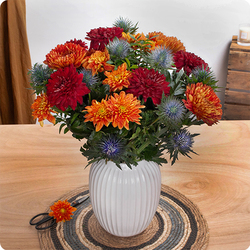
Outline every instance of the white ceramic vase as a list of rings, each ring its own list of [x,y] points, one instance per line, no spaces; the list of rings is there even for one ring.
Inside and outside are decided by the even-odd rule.
[[[90,198],[94,213],[98,221],[103,228],[110,233],[117,236],[126,237],[137,235],[146,229],[152,220],[156,211],[159,202],[161,189],[161,175],[159,165],[154,162],[150,162],[143,160],[139,162],[137,166],[132,166],[132,170],[125,164],[121,164],[122,171],[111,161],[106,162],[102,160],[91,165],[89,177],[89,184]]]

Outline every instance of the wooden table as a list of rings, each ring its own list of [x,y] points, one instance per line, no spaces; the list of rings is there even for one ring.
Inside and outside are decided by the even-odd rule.
[[[82,143],[73,138],[68,134],[58,134],[58,127],[48,125],[42,128],[38,125],[0,125],[0,244],[6,250],[12,249],[35,250],[40,248],[36,230],[29,223],[29,219],[34,215],[45,210],[51,202],[58,199],[62,195],[78,187],[88,183],[88,176],[89,168],[85,169],[86,160],[79,151]],[[192,159],[182,157],[174,166],[167,164],[161,168],[162,172],[162,182],[170,186],[185,195],[197,205],[207,221],[210,231],[210,238],[208,250],[246,250],[250,245],[250,121],[222,121],[217,125],[210,127],[204,125],[192,128],[191,132],[200,132],[200,136],[196,137],[194,149],[200,156],[192,155]]]

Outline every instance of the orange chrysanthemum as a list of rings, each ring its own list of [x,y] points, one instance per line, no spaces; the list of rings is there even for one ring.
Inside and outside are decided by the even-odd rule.
[[[184,104],[185,104],[186,108],[196,115],[198,120],[202,120],[207,124],[210,126],[218,122],[221,118],[222,114],[222,110],[221,108],[222,106],[219,99],[211,87],[200,82],[195,84],[188,85],[185,92],[187,100],[183,100]]]
[[[139,119],[142,117],[139,115],[141,112],[140,108],[144,108],[146,106],[141,105],[139,100],[131,94],[126,95],[124,91],[121,91],[120,94],[114,93],[114,96],[111,96],[109,100],[107,102],[108,106],[108,110],[112,113],[112,123],[113,127],[117,127],[117,125],[120,130],[124,127],[128,130],[129,130],[129,122],[135,122],[140,125]]]
[[[98,73],[96,72],[110,71],[114,69],[114,65],[111,65],[106,62],[110,59],[110,57],[107,49],[105,48],[104,52],[100,51],[96,51],[89,56],[84,59],[82,66],[87,69],[91,69],[92,71],[92,75],[94,75]]]
[[[73,212],[77,210],[77,208],[71,206],[71,204],[66,200],[62,201],[60,200],[56,202],[55,201],[54,205],[50,206],[50,209],[53,211],[49,213],[49,216],[53,217],[56,219],[56,223],[57,222],[64,221],[62,222],[68,221],[72,219],[71,215],[73,215]]]
[[[155,41],[151,40],[151,41],[147,38],[146,37],[144,34],[145,33],[137,33],[136,35],[132,35],[136,40],[133,39],[130,35],[130,33],[127,33],[123,32],[122,34],[122,38],[128,42],[129,43],[135,43],[137,41],[148,41],[148,42],[147,46],[151,46],[146,49],[151,50],[155,49]],[[135,48],[135,46],[131,46],[134,48]]]
[[[96,131],[100,131],[104,124],[107,127],[112,120],[112,116],[111,112],[107,109],[107,101],[103,99],[101,102],[95,101],[97,100],[92,100],[92,104],[91,106],[87,106],[85,111],[89,112],[85,115],[85,122],[89,122],[87,121],[93,122],[94,126],[96,126]]]
[[[117,90],[122,90],[123,87],[127,88],[129,86],[130,82],[129,83],[129,78],[131,78],[132,74],[131,72],[126,70],[127,68],[127,64],[125,63],[121,64],[123,65],[118,66],[117,70],[111,71],[113,72],[107,72],[106,70],[105,74],[107,77],[103,82],[103,84],[108,84],[110,87],[110,91],[113,92]]]
[[[86,53],[86,49],[78,44],[73,43],[69,42],[62,45],[57,45],[57,47],[53,49],[46,55],[46,60],[43,62],[46,64],[51,68],[54,69],[63,68],[72,64],[77,68],[80,67],[85,57]]]
[[[165,36],[162,32],[150,32],[148,35],[149,39],[155,42],[156,43],[155,45],[156,47],[161,46],[167,48],[171,50],[173,54],[180,50],[184,50],[185,52],[185,47],[182,42],[175,37],[169,37]]]
[[[47,120],[52,123],[55,124],[55,118],[56,117],[52,116],[51,112],[54,112],[51,108],[50,104],[49,104],[47,95],[43,94],[39,95],[41,96],[37,96],[36,100],[34,102],[31,106],[31,107],[34,111],[33,110],[32,114],[35,119],[38,118],[38,122],[39,122],[42,127],[44,125],[43,120]]]

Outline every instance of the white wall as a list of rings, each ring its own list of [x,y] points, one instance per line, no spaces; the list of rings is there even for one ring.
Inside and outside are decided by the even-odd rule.
[[[250,23],[250,0],[123,0],[43,0],[26,0],[27,16],[27,27],[32,63],[41,62],[45,59],[45,55],[58,44],[61,44],[68,40],[75,38],[84,40],[86,34],[90,29],[101,27],[111,27],[114,20],[120,16],[129,18],[135,23],[139,21],[139,32],[146,34],[153,31],[160,31],[169,36],[175,36],[183,42],[187,50],[196,54],[204,59],[213,70],[219,82],[219,86],[226,87],[227,65],[227,59],[229,47],[232,35],[238,35],[238,25],[241,23]],[[224,88],[218,95],[223,103],[224,101]]]

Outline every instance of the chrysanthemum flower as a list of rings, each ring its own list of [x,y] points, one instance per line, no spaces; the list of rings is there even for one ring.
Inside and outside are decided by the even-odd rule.
[[[115,135],[109,135],[103,137],[98,145],[98,147],[100,150],[100,152],[104,157],[105,158],[112,160],[112,159],[119,158],[119,156],[121,156],[124,150],[124,141],[120,139]]]
[[[208,64],[202,59],[193,53],[182,51],[178,51],[174,56],[174,62],[177,69],[179,70],[183,68],[187,75],[189,75],[192,71],[194,69],[198,67],[202,68],[203,67],[208,69]]]
[[[151,98],[154,104],[160,104],[162,96],[162,92],[163,93],[167,96],[168,96],[170,91],[170,87],[167,85],[169,84],[166,80],[165,76],[157,71],[153,69],[141,68],[141,67],[132,71],[132,77],[129,79],[130,83],[127,90],[126,89],[126,93],[131,93],[135,96],[137,97],[142,96],[145,102],[146,102],[149,97]]]
[[[55,118],[51,113],[55,112],[52,110],[47,98],[46,94],[41,94],[39,97],[38,95],[36,99],[34,102],[31,106],[31,107],[34,111],[33,110],[32,114],[35,119],[38,118],[38,122],[39,122],[42,127],[44,125],[43,120],[47,120],[52,123],[55,124]]]
[[[106,100],[102,99],[101,103],[95,100],[92,100],[92,104],[91,106],[87,106],[85,111],[89,112],[85,115],[85,122],[89,122],[87,121],[93,122],[93,125],[96,126],[96,131],[100,131],[103,126],[103,125],[108,126],[112,120],[112,114],[108,108],[108,105]]]
[[[140,125],[139,119],[142,117],[139,115],[141,112],[140,108],[144,108],[146,106],[141,105],[139,100],[131,94],[126,95],[124,91],[121,91],[120,94],[114,93],[114,96],[111,96],[109,100],[107,102],[108,106],[108,110],[112,113],[112,123],[113,127],[117,127],[117,125],[120,130],[124,127],[128,130],[129,130],[129,122],[135,122]]]
[[[122,39],[114,38],[114,40],[107,45],[107,48],[111,57],[113,57],[112,56],[116,58],[123,59],[128,55],[130,47],[130,44],[126,41]]]
[[[61,110],[64,111],[70,106],[74,111],[76,107],[78,101],[81,105],[84,102],[82,97],[90,92],[86,85],[82,80],[84,75],[78,73],[75,67],[71,63],[71,65],[63,69],[59,69],[50,76],[52,77],[48,80],[47,89],[47,94],[49,102],[52,106],[55,106]]]
[[[184,104],[185,104],[186,108],[196,115],[198,120],[202,120],[210,126],[218,122],[221,118],[222,114],[222,110],[221,108],[222,106],[219,99],[211,87],[200,82],[200,83],[188,85],[185,92],[187,100],[183,100]]]
[[[148,35],[149,39],[155,42],[155,46],[157,47],[159,46],[164,47],[170,50],[173,54],[181,50],[185,51],[185,47],[182,42],[175,37],[169,37],[165,36],[162,32],[150,32]]]
[[[70,43],[66,43],[62,45],[57,45],[57,47],[56,48],[51,50],[46,56],[46,61],[45,59],[44,63],[47,64],[50,68],[55,69],[63,68],[72,64],[77,68],[80,67],[83,61],[86,54],[86,49],[78,44]]]
[[[170,50],[164,47],[158,47],[150,53],[147,59],[147,60],[151,66],[165,69],[170,68],[172,61],[172,54]]]
[[[110,56],[107,49],[105,48],[104,52],[100,51],[96,51],[89,56],[85,58],[83,63],[82,65],[84,68],[92,70],[92,75],[94,75],[98,73],[98,72],[102,72],[106,70],[106,71],[110,71],[114,69],[114,65],[108,64],[107,62],[110,58]]]
[[[157,106],[158,110],[159,110],[157,113],[167,126],[174,128],[176,127],[176,128],[180,126],[183,118],[184,118],[185,110],[186,110],[182,102],[178,99],[174,97],[167,97],[163,98],[161,104]]]
[[[110,91],[113,92],[117,90],[121,90],[125,87],[126,89],[129,85],[129,79],[132,75],[132,73],[131,72],[126,70],[127,68],[127,64],[125,63],[121,64],[123,65],[118,66],[117,70],[110,72],[106,71],[104,74],[108,77],[103,81],[103,84],[108,84],[110,87]]]
[[[87,43],[81,40],[82,39],[76,39],[76,37],[73,41],[72,38],[70,41],[66,41],[65,45],[67,43],[72,43],[77,44],[84,48],[85,50],[89,50],[88,49]]]
[[[119,38],[121,38],[123,30],[123,29],[119,27],[115,27],[107,28],[100,27],[98,28],[89,30],[91,31],[87,33],[87,35],[86,39],[91,41],[90,46],[90,50],[92,49],[97,50],[104,51],[106,45],[116,37]]]
[[[49,213],[49,216],[54,217],[55,220],[56,218],[56,222],[57,222],[64,221],[62,222],[68,221],[72,219],[71,215],[73,215],[73,212],[77,210],[77,208],[71,206],[71,204],[66,200],[62,201],[60,200],[56,202],[49,208],[53,211]]]

